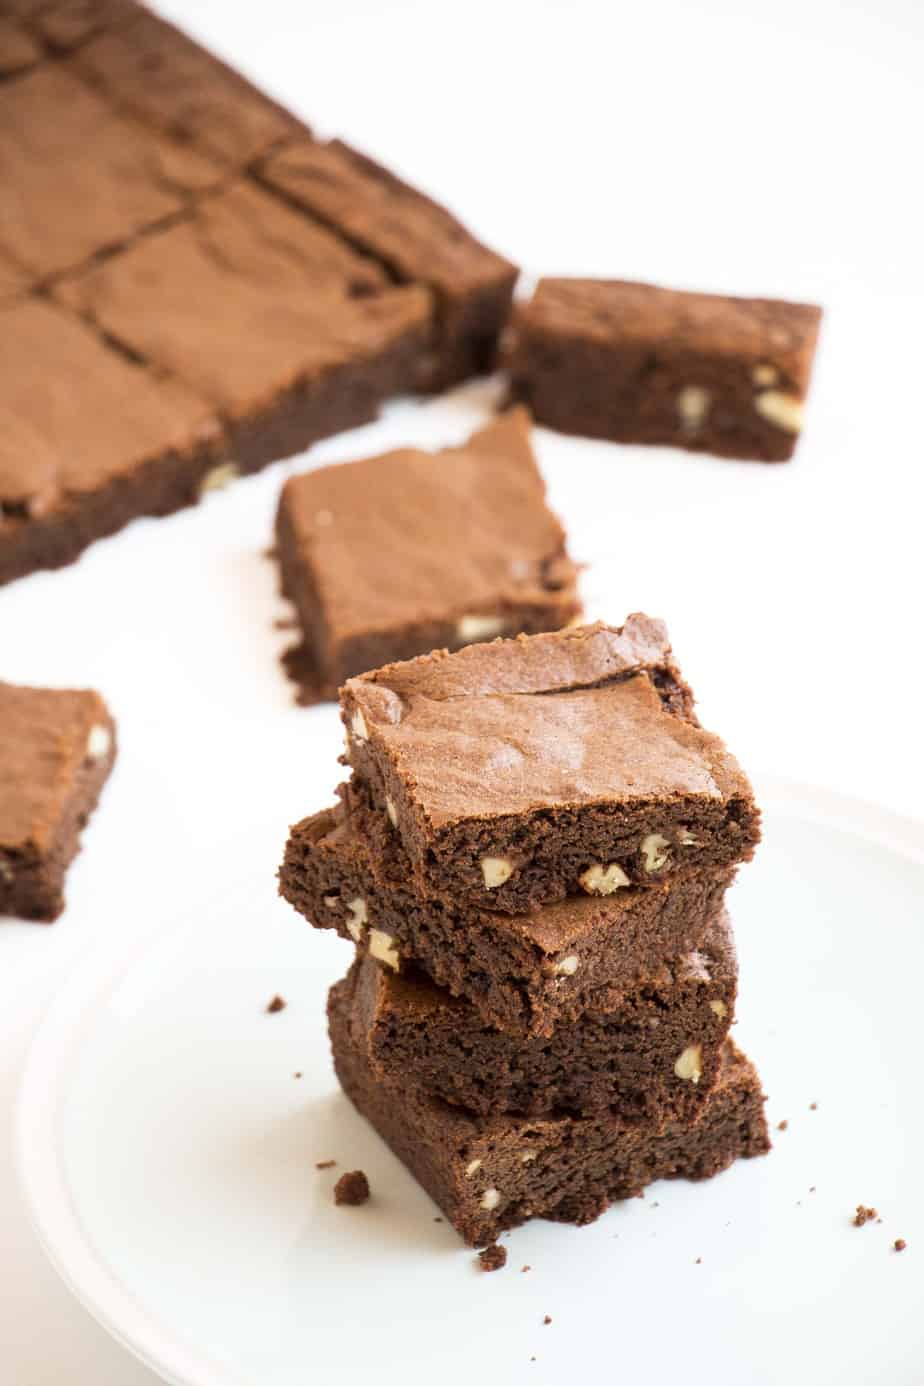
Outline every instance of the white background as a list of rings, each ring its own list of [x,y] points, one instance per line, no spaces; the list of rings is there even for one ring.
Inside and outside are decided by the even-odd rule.
[[[924,10],[912,0],[857,3],[498,3],[204,3],[162,7],[323,131],[343,134],[457,209],[484,238],[535,274],[543,271],[637,276],[680,286],[819,300],[827,312],[804,442],[792,466],[763,467],[537,435],[538,453],[577,556],[595,558],[584,585],[590,614],[617,621],[634,608],[665,616],[707,725],[719,729],[745,764],[832,786],[917,814],[924,755],[921,727],[921,513],[924,284],[920,206]],[[9,1154],[10,1109],[29,1037],[49,997],[77,959],[173,910],[188,878],[221,868],[221,843],[249,828],[271,879],[289,821],[327,802],[338,777],[336,714],[295,709],[275,660],[287,637],[272,627],[281,610],[266,549],[283,465],[173,520],[141,524],[90,551],[76,567],[0,589],[0,674],[15,681],[99,687],[120,721],[123,755],[70,880],[70,909],[53,929],[6,923],[0,929],[0,1228],[3,1250],[0,1340],[1,1386],[151,1386],[153,1378],[98,1331],[45,1265],[22,1214]],[[398,443],[456,441],[483,418],[491,390],[479,385],[443,402],[395,407],[380,424],[323,445],[312,457],[346,458]],[[299,774],[299,743],[309,725],[330,735],[330,775],[323,784]]]

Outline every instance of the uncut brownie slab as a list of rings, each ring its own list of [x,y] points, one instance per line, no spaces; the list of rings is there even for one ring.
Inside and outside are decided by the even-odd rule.
[[[259,188],[242,179],[200,202],[186,217],[60,285],[58,296],[127,350],[185,383],[219,409],[231,435],[234,464],[243,473],[298,451],[319,438],[373,419],[386,396],[413,387],[430,334],[431,308],[428,292],[416,286],[393,286],[378,265],[354,251],[324,227],[291,210]]]
[[[222,175],[221,167],[194,150],[173,142],[119,114],[86,85],[67,73],[58,63],[46,62],[17,80],[0,84],[0,247],[36,277],[44,279],[83,264],[99,253],[119,248],[140,232],[172,217],[190,205],[195,195],[214,185]]]
[[[528,404],[538,421],[565,432],[635,443],[668,444],[730,457],[775,462],[789,460],[798,441],[822,311],[813,305],[675,291],[641,283],[557,278],[540,280],[531,300],[516,309],[506,361],[514,395]]]
[[[417,965],[450,994],[464,998],[488,1025],[522,1036],[548,1036],[558,1026],[574,1021],[603,996],[611,1007],[664,962],[696,949],[721,908],[733,872],[692,871],[670,883],[622,890],[603,897],[575,895],[520,916],[463,904],[454,897],[420,893],[398,837],[379,813],[364,811],[354,792],[346,793],[354,811],[348,814],[343,805],[308,818],[291,828],[280,873],[280,893],[317,928],[331,928],[395,970]]]
[[[515,913],[582,891],[599,894],[674,877],[692,868],[722,870],[750,857],[759,836],[759,816],[748,781],[719,738],[701,729],[691,710],[691,693],[676,670],[663,622],[635,614],[620,629],[602,624],[467,647],[453,654],[440,651],[349,679],[340,692],[348,761],[402,841],[421,885],[470,904]]]
[[[489,424],[460,446],[433,453],[409,448],[356,462],[325,467],[288,479],[282,490],[276,525],[276,546],[284,591],[296,608],[304,643],[285,659],[291,673],[312,685],[311,692],[331,698],[350,675],[443,646],[455,647],[508,632],[550,630],[566,625],[579,611],[575,567],[567,557],[565,532],[546,504],[545,486],[531,449],[528,415],[519,408]]]
[[[110,773],[115,755],[115,725],[101,697],[95,692],[27,688],[0,682],[0,914],[50,922],[64,909],[63,887],[67,868],[78,851],[80,836]]]
[[[0,336],[16,348],[6,353],[0,384],[0,585],[40,568],[55,568],[73,561],[88,544],[119,529],[140,515],[163,515],[195,501],[215,470],[225,465],[226,444],[214,409],[192,392],[111,350],[92,330],[57,307],[35,298],[24,298],[0,311]]]
[[[656,1179],[682,1177],[695,1180],[709,1178],[739,1158],[759,1155],[770,1149],[759,1079],[752,1065],[728,1040],[724,1049],[719,1079],[695,1120],[640,1121],[606,1112],[584,1116],[497,1116],[484,1119],[425,1094],[408,1079],[384,1082],[373,1066],[354,1020],[354,1001],[346,979],[331,988],[328,1015],[336,1073],[346,1094],[423,1186],[466,1242],[477,1246],[492,1242],[500,1232],[536,1217],[582,1225],[597,1219],[613,1201],[635,1196]]]
[[[398,975],[368,955],[357,957],[346,983],[353,993],[353,1015],[358,1039],[362,1039],[379,1074],[389,1082],[405,1077],[426,1093],[479,1114],[572,1112],[587,1113],[609,1107],[623,1116],[693,1118],[718,1079],[721,1049],[732,1020],[737,986],[737,966],[730,922],[724,911],[708,928],[698,950],[655,967],[614,999],[603,986],[578,1021],[558,1026],[551,1036],[526,1039],[490,1027],[472,1006],[439,988],[417,970]]]
[[[432,371],[426,383],[432,389],[441,389],[492,367],[498,335],[508,317],[517,268],[476,240],[449,211],[341,141],[321,142],[305,138],[287,143],[257,168],[258,176],[272,188],[337,229],[354,245],[383,262],[399,282],[422,282],[433,290],[437,307],[437,330]]]

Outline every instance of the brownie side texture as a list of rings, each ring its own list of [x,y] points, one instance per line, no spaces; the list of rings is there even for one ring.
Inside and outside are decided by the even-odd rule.
[[[583,1225],[598,1218],[613,1201],[637,1195],[655,1179],[680,1177],[696,1180],[709,1178],[739,1158],[763,1154],[770,1146],[758,1076],[749,1061],[727,1040],[719,1081],[695,1121],[644,1122],[611,1115],[536,1117],[498,1116],[485,1120],[424,1094],[407,1079],[385,1083],[376,1072],[353,1026],[353,1003],[346,981],[336,984],[329,995],[328,1014],[336,1074],[345,1092],[435,1201],[463,1239],[475,1247],[493,1242],[501,1231],[537,1217]]]
[[[537,420],[561,431],[633,443],[668,444],[719,455],[775,462],[790,459],[798,441],[822,311],[813,305],[675,291],[639,283],[569,279],[543,279],[530,300],[515,311],[506,361],[514,396],[528,403]]]
[[[516,409],[485,426],[463,445],[433,453],[412,449],[319,469],[289,479],[282,488],[275,532],[284,593],[295,605],[304,638],[285,663],[304,686],[307,669],[315,696],[336,697],[336,689],[351,675],[442,646],[456,647],[499,634],[554,629],[568,623],[581,610],[576,591],[577,568],[568,558],[564,529],[546,505],[544,484],[531,449],[528,415]]]
[[[258,176],[269,186],[336,229],[354,245],[383,262],[399,282],[425,284],[433,290],[437,306],[437,327],[433,364],[425,385],[440,390],[493,366],[498,335],[508,317],[517,268],[476,240],[447,209],[430,199],[363,154],[336,140],[325,144],[307,138],[287,143],[259,167]]]
[[[354,1015],[362,1030],[371,1060],[385,1081],[407,1079],[426,1093],[481,1115],[510,1112],[524,1114],[587,1113],[609,1108],[623,1116],[693,1118],[718,1080],[721,1050],[732,1021],[737,985],[737,966],[730,922],[725,914],[711,924],[697,950],[653,969],[608,1009],[605,995],[575,1023],[558,1026],[550,1037],[523,1039],[488,1026],[472,1006],[439,988],[417,970],[398,975],[366,955],[357,958],[347,980],[354,993]]]
[[[101,697],[96,692],[35,689],[0,683],[0,914],[51,923],[64,909],[64,882],[67,869],[80,847],[80,832],[86,824],[112,768],[116,752],[115,724]]]
[[[722,870],[749,858],[759,837],[759,816],[748,781],[719,738],[701,729],[689,711],[688,690],[676,673],[663,624],[636,614],[618,629],[604,624],[469,647],[452,655],[443,650],[350,679],[341,691],[342,718],[347,728],[347,759],[377,808],[389,818],[407,851],[421,885],[492,909],[517,913],[577,892],[611,893],[630,884],[649,884],[693,869]]]
[[[515,1035],[549,1036],[558,1025],[575,1021],[593,1005],[611,1009],[664,961],[695,950],[721,909],[733,873],[694,872],[671,883],[616,892],[607,897],[573,896],[521,916],[467,906],[453,896],[419,892],[401,843],[381,815],[368,812],[348,792],[349,815],[342,805],[307,818],[291,829],[280,871],[280,893],[317,928],[330,928],[393,967],[419,966],[440,986],[471,1004],[485,1023]]]

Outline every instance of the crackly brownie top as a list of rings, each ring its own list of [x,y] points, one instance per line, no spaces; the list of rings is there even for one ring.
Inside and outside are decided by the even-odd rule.
[[[373,755],[385,755],[421,815],[435,828],[466,820],[514,815],[541,809],[696,797],[721,802],[738,793],[751,795],[746,779],[720,740],[671,709],[673,664],[664,624],[636,614],[620,630],[603,624],[472,647],[451,655],[439,651],[349,680],[343,689],[344,719],[353,736],[365,734]]]
[[[2,380],[3,402],[0,436],[0,533],[5,524],[42,516],[72,496],[89,493],[118,476],[126,475],[147,459],[193,448],[219,433],[212,409],[178,384],[154,378],[146,368],[133,365],[99,340],[93,331],[58,308],[37,299],[25,299],[0,311],[0,336],[16,347],[5,354]]]
[[[515,279],[515,267],[479,242],[448,211],[338,140],[325,144],[307,139],[287,144],[267,161],[260,174],[265,180],[340,229],[356,244],[381,258],[401,278],[429,283],[449,296]]]
[[[718,355],[756,366],[770,358],[785,365],[795,384],[807,383],[821,317],[821,309],[813,305],[680,291],[637,282],[558,278],[540,279],[532,299],[518,311],[521,319],[532,328],[578,335],[603,343],[652,347],[675,354]]]
[[[391,286],[381,268],[305,215],[291,211],[270,194],[241,180],[217,194],[202,199],[192,215],[160,232],[149,234],[130,248],[61,285],[60,297],[144,358],[171,371],[231,414],[270,405],[277,393],[302,379],[375,355],[408,330],[421,328],[430,321],[430,296],[420,286]]]
[[[128,24],[119,24],[81,49],[74,62],[110,96],[149,122],[239,168],[268,151],[278,141],[303,129],[298,121],[180,31],[148,11],[141,9]]]
[[[528,414],[516,408],[487,426],[462,445],[435,454],[410,448],[357,462],[325,467],[287,481],[282,503],[302,561],[309,566],[328,627],[338,639],[353,633],[390,629],[418,622],[457,621],[461,634],[465,622],[487,621],[490,635],[490,612],[532,603],[548,606],[558,600],[570,610],[575,599],[576,568],[565,557],[565,536],[560,524],[545,503],[545,487],[531,450]]]
[[[140,231],[185,208],[192,194],[212,186],[223,172],[219,166],[193,150],[145,129],[116,111],[95,92],[56,63],[48,62],[0,89],[0,244],[20,263],[41,276],[77,267],[98,252],[120,245]]]
[[[74,786],[75,776],[83,764],[108,755],[111,745],[111,724],[103,700],[93,691],[49,690],[22,687],[0,682],[0,848],[17,850],[31,846],[40,850],[48,844]]]

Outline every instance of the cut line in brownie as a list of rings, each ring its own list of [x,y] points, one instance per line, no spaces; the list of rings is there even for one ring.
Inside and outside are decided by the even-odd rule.
[[[749,858],[759,837],[759,815],[748,780],[718,737],[701,729],[691,711],[691,695],[673,661],[664,624],[637,613],[620,628],[596,625],[468,647],[453,654],[441,651],[351,678],[341,691],[341,712],[347,731],[347,758],[356,778],[401,839],[422,888],[495,910],[517,913],[580,891],[602,895],[696,870],[723,870]]]
[[[284,593],[294,604],[304,639],[284,660],[301,685],[303,701],[336,696],[336,690],[350,675],[443,646],[456,647],[503,633],[555,629],[568,623],[581,611],[576,589],[577,569],[568,557],[564,530],[546,503],[544,483],[531,450],[528,415],[519,408],[489,423],[462,445],[435,453],[408,448],[364,460],[325,467],[288,479],[282,490],[276,524],[276,546]]]
[[[307,818],[291,829],[280,871],[280,893],[317,928],[330,928],[395,970],[417,965],[445,990],[468,1001],[487,1024],[516,1035],[548,1036],[558,1026],[576,1021],[592,1004],[612,1008],[665,960],[696,950],[721,909],[733,872],[691,872],[670,883],[623,890],[604,897],[575,895],[519,916],[461,903],[454,895],[424,894],[416,886],[407,856],[387,823],[347,789],[348,814],[342,805]]]
[[[347,977],[357,1031],[383,1081],[408,1080],[430,1095],[482,1115],[500,1114],[588,1113],[608,1108],[623,1116],[646,1119],[694,1117],[718,1079],[721,1049],[732,1023],[737,985],[737,966],[730,922],[724,912],[707,930],[698,949],[670,962],[662,962],[611,1005],[605,992],[577,1021],[557,1026],[552,1035],[525,1039],[489,1026],[471,1004],[451,996],[417,970],[398,974],[366,954],[358,957]]]
[[[517,307],[509,332],[505,357],[514,396],[528,404],[537,421],[562,431],[630,443],[667,444],[726,456],[775,462],[790,459],[799,438],[822,310],[808,304],[677,291],[641,283],[548,277],[539,281],[531,300]]]
[[[127,21],[140,12],[140,7],[132,0],[3,0],[3,12],[17,18],[33,37],[52,53],[56,55],[68,54],[98,34]]]
[[[597,1219],[614,1201],[639,1195],[647,1185],[661,1178],[706,1179],[740,1158],[764,1154],[770,1146],[758,1073],[730,1041],[726,1041],[718,1083],[694,1121],[639,1122],[605,1113],[581,1117],[497,1116],[483,1119],[428,1096],[407,1079],[383,1083],[362,1043],[347,982],[341,981],[329,992],[328,1015],[336,1073],[345,1092],[435,1201],[463,1239],[472,1246],[488,1245],[503,1231],[536,1217],[582,1225]]]
[[[64,883],[67,869],[80,847],[80,835],[95,806],[102,788],[111,771],[116,752],[115,724],[102,698],[93,691],[50,690],[0,683],[0,914],[51,923],[64,909]]]

